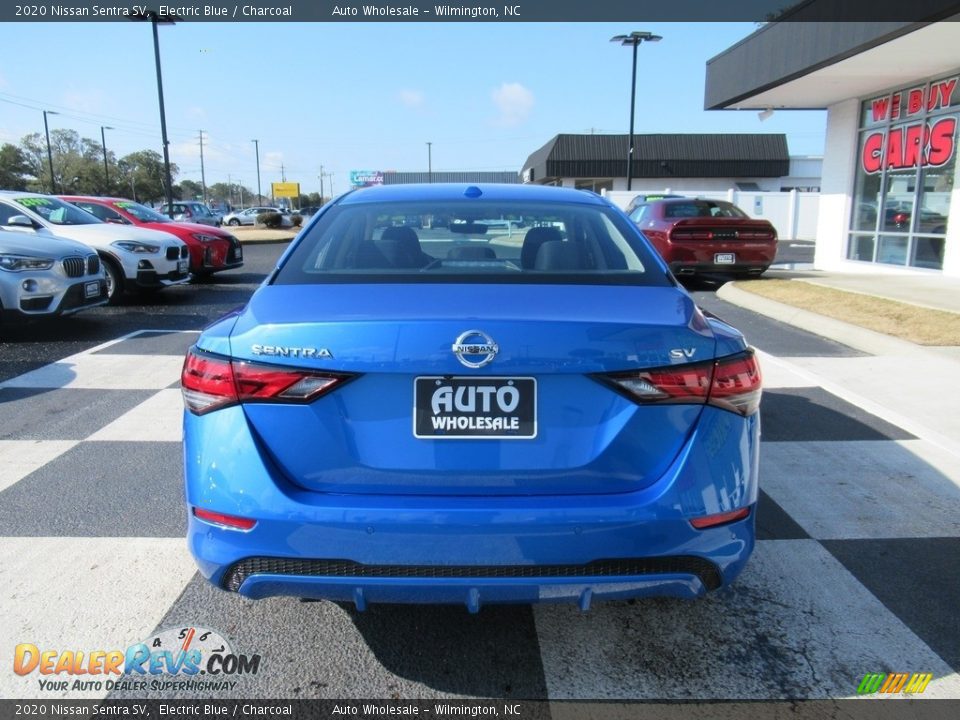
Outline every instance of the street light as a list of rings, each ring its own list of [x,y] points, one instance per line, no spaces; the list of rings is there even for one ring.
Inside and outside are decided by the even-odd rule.
[[[251,140],[255,145],[256,159],[257,181],[258,197],[257,202],[262,204],[261,181],[260,177],[259,158],[259,143],[258,139]]]
[[[104,166],[105,176],[104,193],[109,195],[109,182],[108,159],[107,150],[105,144],[105,130],[110,129],[112,130],[116,128],[109,126],[101,126],[101,132]]]
[[[51,194],[55,193],[56,191],[52,158],[52,154],[47,116],[50,115],[58,115],[58,112],[54,111],[43,110],[44,123],[47,148],[48,160],[49,165]]]
[[[611,42],[617,42],[624,46],[632,46],[633,52],[630,111],[629,147],[627,161],[627,191],[631,190],[632,186],[634,151],[634,125],[637,58],[637,48],[643,42],[659,42],[663,37],[644,31],[635,31],[627,35],[618,35],[611,38]]]
[[[428,152],[428,183],[432,183],[432,142],[427,142]]]
[[[199,132],[200,150],[201,173],[202,191],[202,200],[205,205],[207,202],[207,197],[205,181],[204,156],[203,153],[203,131],[202,128]]]
[[[158,32],[158,24],[172,25],[180,18],[172,13],[161,14],[154,10],[136,11],[130,16],[131,20],[139,21],[149,19],[152,26],[159,106],[164,161],[165,183],[165,193],[167,204],[167,211],[172,217],[172,181],[169,157],[169,143],[167,135],[162,79]]]

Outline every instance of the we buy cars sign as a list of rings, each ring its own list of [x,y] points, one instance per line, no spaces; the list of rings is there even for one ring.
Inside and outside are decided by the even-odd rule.
[[[911,117],[950,107],[958,84],[958,78],[954,77],[924,86],[898,91],[868,102],[868,124],[907,121],[889,128],[878,129],[866,134],[861,155],[862,167],[867,174],[874,174],[885,170],[898,170],[916,167],[943,167],[953,158],[956,144],[957,116],[944,116],[910,123]]]

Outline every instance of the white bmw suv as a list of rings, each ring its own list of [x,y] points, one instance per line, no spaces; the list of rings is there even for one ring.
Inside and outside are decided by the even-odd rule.
[[[169,233],[131,226],[123,226],[105,223],[94,216],[53,196],[24,192],[0,191],[0,223],[5,229],[29,234],[46,235],[54,234],[83,243],[95,249],[100,256],[106,276],[110,301],[116,300],[124,289],[151,290],[189,282],[189,254],[187,245]]]
[[[26,237],[22,234],[0,230],[0,322],[11,317],[21,319],[64,315],[108,303],[106,281],[98,254],[89,246],[59,237],[47,236]]]

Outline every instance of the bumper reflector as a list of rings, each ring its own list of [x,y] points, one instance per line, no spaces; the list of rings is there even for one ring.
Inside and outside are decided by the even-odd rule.
[[[246,531],[252,529],[256,524],[256,520],[219,513],[195,507],[193,509],[193,515],[199,519],[228,528],[242,530]]]
[[[746,507],[733,511],[727,512],[690,519],[691,525],[697,529],[705,529],[737,521],[746,518],[750,513],[750,508]]]

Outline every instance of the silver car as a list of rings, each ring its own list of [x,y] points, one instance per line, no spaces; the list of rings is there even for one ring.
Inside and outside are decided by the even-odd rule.
[[[223,223],[230,226],[251,225],[256,224],[257,216],[262,213],[280,213],[280,208],[261,206],[257,206],[233,212],[223,217]]]
[[[0,229],[0,311],[4,319],[12,318],[17,319],[63,315],[106,304],[108,300],[107,283],[98,253],[82,243],[54,236],[25,237],[21,234]]]
[[[160,207],[159,211],[176,221],[198,223],[218,227],[222,224],[223,217],[209,209],[204,203],[197,201],[175,201],[172,205],[172,214],[165,203]]]

